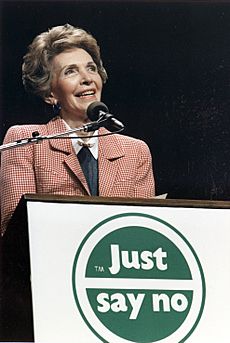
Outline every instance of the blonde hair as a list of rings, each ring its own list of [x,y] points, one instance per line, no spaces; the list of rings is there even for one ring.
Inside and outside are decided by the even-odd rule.
[[[22,67],[22,78],[24,86],[26,90],[43,98],[48,97],[51,91],[50,86],[52,78],[51,69],[52,63],[52,59],[60,53],[73,48],[81,48],[89,53],[97,66],[99,74],[103,82],[105,83],[107,79],[107,74],[105,69],[104,69],[100,55],[100,49],[95,38],[83,29],[67,24],[66,25],[53,27],[46,32],[44,32],[35,37],[31,44],[29,45],[27,54],[23,58],[24,61]]]

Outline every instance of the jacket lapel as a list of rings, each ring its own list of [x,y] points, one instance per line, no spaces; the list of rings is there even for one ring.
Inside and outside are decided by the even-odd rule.
[[[70,139],[65,139],[62,138],[58,139],[49,139],[49,143],[51,147],[51,149],[61,151],[67,154],[68,155],[72,153],[73,153],[73,151],[72,144]],[[63,121],[60,117],[56,117],[52,119],[52,120],[48,122],[47,127],[48,133],[49,135],[53,135],[67,131],[66,127]]]
[[[110,135],[104,136],[99,138],[99,158],[98,162],[99,170],[99,195],[104,196],[112,196],[111,190],[112,190],[114,182],[115,181],[118,169],[118,160],[125,155],[122,145],[119,142],[116,135]],[[99,131],[101,134],[108,133],[108,131],[102,128]]]
[[[75,152],[72,145],[71,139],[65,139],[62,138],[58,139],[50,139],[49,142],[51,149],[59,151],[66,153],[65,154],[63,161],[71,172],[77,177],[80,182],[86,193],[90,195],[90,193],[85,177],[75,153]],[[49,122],[48,122],[47,126],[48,134],[51,135],[58,133],[61,133],[67,131],[66,127],[60,117],[55,117]]]

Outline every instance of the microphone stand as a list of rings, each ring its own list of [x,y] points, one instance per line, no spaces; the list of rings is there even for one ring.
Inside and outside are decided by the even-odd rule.
[[[88,132],[97,130],[99,127],[103,126],[104,121],[95,121],[97,122],[92,122],[83,126],[79,128],[70,129],[64,132],[51,135],[44,136],[40,136],[39,132],[36,132],[38,131],[32,133],[32,137],[21,139],[16,140],[16,141],[6,144],[0,145],[0,153],[3,151],[30,144],[38,143],[44,140],[55,139],[68,135],[75,132]],[[73,138],[71,137],[65,137],[68,138]]]

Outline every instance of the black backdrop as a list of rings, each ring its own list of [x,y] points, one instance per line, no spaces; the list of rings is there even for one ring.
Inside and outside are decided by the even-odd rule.
[[[52,115],[50,109],[39,99],[25,93],[21,81],[21,64],[28,45],[36,35],[50,27],[67,23],[84,28],[92,33],[97,39],[101,47],[102,59],[110,77],[104,88],[102,99],[116,116],[125,123],[126,128],[124,133],[145,140],[152,152],[157,190],[158,194],[167,192],[169,198],[179,198],[225,200],[230,199],[230,173],[229,169],[230,153],[230,103],[229,99],[230,51],[230,2],[208,2],[194,1],[186,2],[128,1],[38,1],[1,1],[1,52],[1,143],[8,127],[14,124],[35,123],[47,122]]]

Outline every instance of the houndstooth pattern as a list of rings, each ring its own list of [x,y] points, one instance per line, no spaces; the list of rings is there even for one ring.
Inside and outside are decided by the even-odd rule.
[[[37,144],[32,144],[15,148],[2,152],[1,161],[0,186],[1,202],[1,231],[4,232],[9,221],[22,195],[27,193],[52,194],[81,196],[90,195],[86,180],[72,146],[71,140],[67,139],[53,139],[51,140],[45,140]],[[99,195],[107,197],[119,197],[150,198],[155,195],[155,189],[151,155],[148,147],[143,141],[123,135],[115,134],[99,138],[99,155],[98,159],[99,177]],[[40,135],[44,136],[66,131],[63,121],[57,116],[47,124],[41,125],[24,125],[14,126],[9,129],[4,140],[4,144],[15,141],[19,139],[31,137],[33,132],[38,131]],[[99,133],[107,132],[103,127]]]

